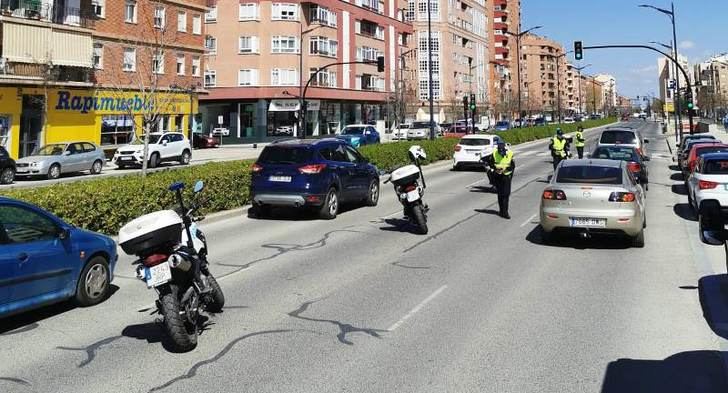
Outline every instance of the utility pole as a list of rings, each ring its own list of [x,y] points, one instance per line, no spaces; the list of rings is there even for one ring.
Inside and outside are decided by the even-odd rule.
[[[427,47],[428,53],[428,82],[429,98],[430,122],[429,126],[430,130],[430,140],[435,140],[434,115],[434,94],[432,70],[432,34],[431,11],[431,0],[426,0],[427,4],[427,25],[428,23],[427,31],[428,43]]]
[[[406,88],[404,77],[405,63],[405,56],[417,50],[417,48],[413,48],[400,54],[399,56],[400,62],[400,67],[399,71],[400,77],[399,83],[395,84],[399,89],[398,100],[399,98],[399,119],[397,122],[397,127],[405,120],[406,115],[405,92]]]

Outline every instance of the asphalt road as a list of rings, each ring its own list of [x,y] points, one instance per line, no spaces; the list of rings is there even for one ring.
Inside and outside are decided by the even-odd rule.
[[[482,172],[451,172],[448,163],[428,168],[426,200],[430,204],[429,236],[414,235],[401,220],[401,209],[390,187],[385,187],[377,208],[352,208],[330,222],[284,212],[271,221],[239,217],[201,224],[210,242],[213,270],[219,278],[227,299],[225,312],[212,316],[196,350],[182,355],[165,351],[159,326],[147,309],[155,295],[133,277],[129,257],[122,258],[117,269],[117,290],[107,302],[93,308],[72,309],[61,305],[3,322],[0,338],[0,392],[589,392],[728,392],[728,289],[722,248],[705,246],[698,242],[696,224],[670,165],[668,150],[654,123],[639,123],[649,138],[652,152],[646,247],[633,250],[620,241],[571,239],[552,246],[542,245],[535,215],[540,195],[551,166],[544,141],[517,148],[510,221],[495,216],[496,196],[484,191]],[[587,133],[591,145],[598,133]]]

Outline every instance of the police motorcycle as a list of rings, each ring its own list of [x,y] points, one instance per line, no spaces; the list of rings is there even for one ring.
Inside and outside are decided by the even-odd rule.
[[[428,234],[427,219],[427,214],[429,207],[422,201],[426,184],[421,167],[421,160],[426,159],[426,153],[422,147],[416,145],[409,148],[408,155],[413,164],[407,165],[394,170],[389,178],[384,183],[392,182],[395,192],[404,208],[404,216],[416,227],[419,234]],[[421,178],[421,186],[419,181]]]
[[[132,263],[136,266],[136,277],[145,282],[148,288],[154,288],[158,295],[157,310],[163,317],[163,327],[170,340],[173,350],[181,352],[190,351],[196,347],[201,322],[200,317],[204,311],[217,312],[222,310],[225,301],[223,292],[209,269],[207,240],[195,222],[205,218],[194,216],[203,203],[199,199],[199,195],[204,188],[204,182],[198,181],[194,187],[194,198],[188,206],[184,203],[182,192],[184,183],[174,183],[168,189],[175,193],[177,205],[173,210],[163,210],[144,215],[133,220],[121,228],[119,234],[119,243],[125,253],[139,258]]]

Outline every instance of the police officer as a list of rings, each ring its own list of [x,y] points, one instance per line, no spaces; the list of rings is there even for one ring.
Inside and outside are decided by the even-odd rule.
[[[510,219],[509,211],[509,199],[511,191],[511,184],[513,172],[515,168],[515,163],[513,159],[513,152],[509,150],[504,141],[499,141],[496,150],[493,151],[492,158],[485,162],[490,166],[489,172],[492,172],[492,179],[498,195],[499,215],[506,219]]]
[[[578,158],[581,159],[583,158],[583,153],[585,144],[585,140],[583,136],[583,128],[582,126],[578,126],[575,136],[575,146],[578,154]]]
[[[553,159],[553,165],[554,171],[559,163],[566,158],[568,146],[567,145],[568,142],[564,136],[563,131],[558,127],[556,131],[556,136],[554,136],[550,142],[549,146]]]

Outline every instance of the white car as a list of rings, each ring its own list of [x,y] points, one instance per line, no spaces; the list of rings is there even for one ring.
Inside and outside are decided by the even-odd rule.
[[[410,124],[404,123],[393,129],[392,134],[392,139],[395,140],[407,140],[408,136],[408,132],[410,127]]]
[[[230,135],[230,131],[228,128],[222,127],[216,127],[218,128],[213,128],[212,133],[213,136],[228,136]]]
[[[700,227],[700,234],[702,240],[703,236],[703,230],[706,225],[706,213],[711,207],[719,209],[723,211],[728,209],[728,153],[719,152],[705,154],[700,158],[696,167],[689,177],[687,182],[688,190],[688,200],[690,205],[698,214],[698,219]]]
[[[408,131],[407,138],[411,140],[424,139],[429,139],[430,131],[430,121],[414,121],[411,125]],[[440,127],[438,124],[434,124],[435,136],[440,135]]]
[[[497,135],[481,134],[464,135],[455,147],[453,157],[453,169],[457,170],[463,167],[470,166],[482,166],[480,160],[493,152],[501,138]]]
[[[571,124],[575,123],[575,119],[572,117],[567,117],[563,118],[563,123],[566,124]]]
[[[185,166],[190,163],[192,150],[190,142],[183,133],[173,132],[169,133],[153,133],[149,135],[148,167],[153,168],[157,167],[161,162],[176,161]],[[130,166],[138,166],[143,164],[144,136],[141,136],[128,145],[122,146],[117,149],[112,160],[120,170]]]

